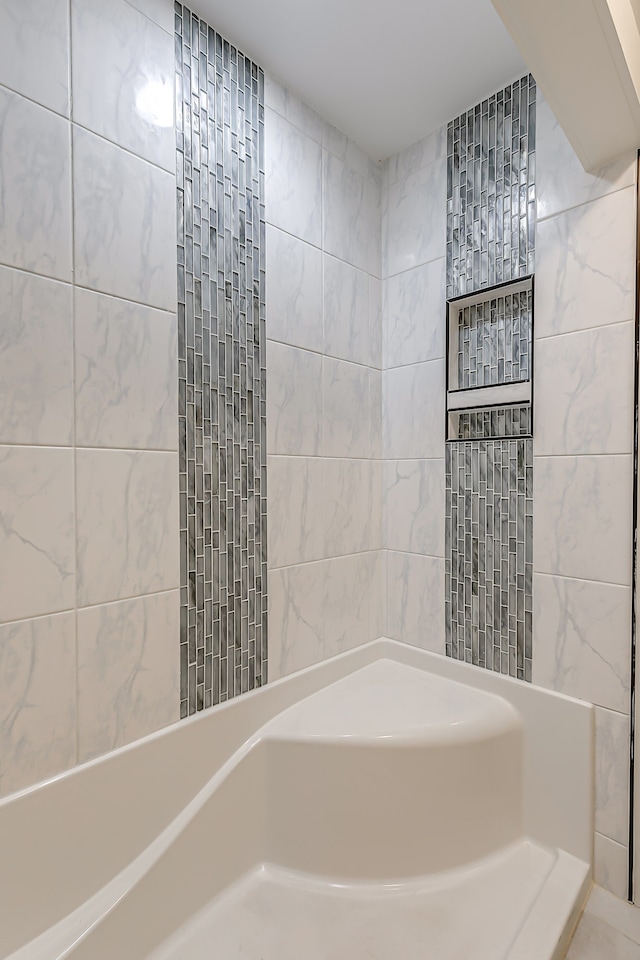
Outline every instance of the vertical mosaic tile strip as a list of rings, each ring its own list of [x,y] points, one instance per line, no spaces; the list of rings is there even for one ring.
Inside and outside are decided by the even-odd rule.
[[[466,307],[461,312],[458,330],[458,388],[462,389],[528,380],[530,376],[531,325],[533,296],[531,290],[521,293],[509,294]]]
[[[533,459],[532,405],[518,405],[460,411],[450,421],[455,439],[446,443],[445,643],[448,656],[531,682],[532,662]],[[474,294],[492,286],[524,278],[534,272],[536,203],[535,170],[536,85],[528,75],[448,124],[447,197],[447,299]],[[457,371],[457,389],[487,388],[532,379],[533,292],[510,293],[508,288],[488,293],[486,301],[459,305],[458,328],[452,343],[450,362]]]
[[[530,682],[532,673],[533,443],[532,439],[450,441],[446,447],[446,550],[445,555],[446,655]]]
[[[534,267],[535,225],[535,160],[536,86],[533,77],[528,75],[449,123],[447,133],[447,299],[533,273]]]
[[[264,110],[263,71],[185,7],[175,4],[178,266],[180,508],[181,532],[181,716],[186,716],[267,682],[265,311]]]

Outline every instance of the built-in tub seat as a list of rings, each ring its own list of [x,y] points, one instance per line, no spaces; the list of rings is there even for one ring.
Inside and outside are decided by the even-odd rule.
[[[276,711],[227,760],[158,837],[115,878],[69,916],[12,955],[13,960],[113,960],[253,959],[258,960],[359,960],[419,960],[552,960],[560,957],[591,880],[589,862],[526,834],[532,818],[524,796],[537,761],[527,740],[529,695],[506,685],[508,698],[424,669],[420,655],[397,650],[384,641],[370,661]],[[561,718],[563,705],[554,701],[550,714]],[[523,696],[525,722],[517,706]]]

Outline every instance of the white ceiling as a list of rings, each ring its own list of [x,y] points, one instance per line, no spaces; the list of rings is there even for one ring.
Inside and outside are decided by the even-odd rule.
[[[524,63],[489,0],[280,0],[194,0],[192,8],[218,31],[377,159],[384,159],[411,144],[527,71]]]

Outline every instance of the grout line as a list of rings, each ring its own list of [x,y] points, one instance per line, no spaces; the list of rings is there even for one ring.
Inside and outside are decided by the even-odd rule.
[[[176,179],[176,172],[170,168],[164,167],[160,164],[141,155],[135,152],[121,143],[113,140],[109,137],[75,120],[71,120],[72,126],[79,129],[116,148],[121,150],[126,154],[143,163],[145,163],[170,177],[175,181]]]
[[[627,590],[631,589],[631,583],[620,583],[613,581],[608,581],[576,577],[547,571],[539,570],[534,567],[533,576],[541,576],[578,582],[578,583],[593,584],[616,587]]]
[[[62,444],[58,445],[54,444],[22,443],[0,443],[0,451],[4,448],[34,450],[65,450],[74,451],[79,450],[95,452],[149,453],[150,454],[174,454],[178,453],[177,448],[170,449],[147,448],[96,446],[85,446],[81,444],[75,444],[73,441],[69,444]],[[72,373],[73,388],[75,386],[75,368]],[[75,395],[74,397],[74,434],[75,432]]]
[[[606,323],[573,330],[560,331],[543,336],[534,337],[534,343],[539,343],[564,337],[597,332],[601,330],[616,327],[621,327],[625,325],[634,323],[634,320],[631,316],[629,319],[617,320]]]
[[[536,226],[546,223],[563,215],[588,206],[592,204],[605,199],[623,191],[634,187],[634,182],[618,187],[614,190],[608,191],[602,194],[588,199],[545,216],[536,218]]]
[[[51,610],[46,612],[4,621],[0,622],[0,629],[23,623],[28,623],[34,620],[43,620],[58,616],[62,616],[72,614],[77,617],[77,614],[85,610],[97,609],[101,607],[149,597],[160,596],[180,591],[178,586],[170,588],[138,594],[130,595],[124,597],[113,599],[56,610]]]

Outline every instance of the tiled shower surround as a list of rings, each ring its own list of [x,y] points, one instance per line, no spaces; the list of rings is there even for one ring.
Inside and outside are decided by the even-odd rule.
[[[533,471],[532,408],[528,405],[469,411],[454,415],[455,438],[446,444],[445,595],[445,649],[448,656],[529,681],[532,677]],[[447,130],[447,270],[449,296],[469,295],[500,282],[525,277],[533,271],[535,240],[535,83],[530,75],[503,90],[450,123]],[[503,286],[483,301],[464,306],[459,313],[457,336],[450,346],[457,366],[457,389],[468,389],[529,381],[532,373],[533,291],[511,293]]]
[[[175,4],[178,234],[178,346],[181,566],[180,651],[180,710],[183,717],[261,685],[267,680],[266,455],[265,344],[264,76],[260,69],[184,6]]]

